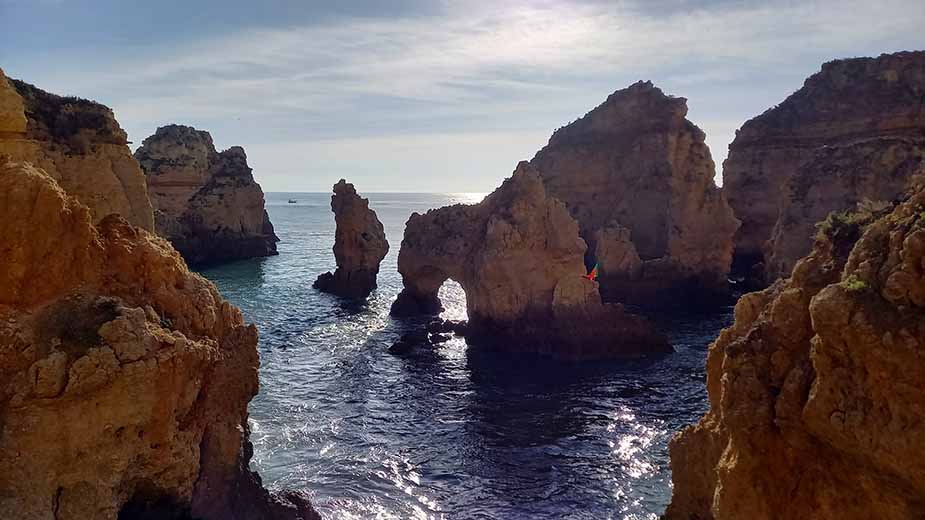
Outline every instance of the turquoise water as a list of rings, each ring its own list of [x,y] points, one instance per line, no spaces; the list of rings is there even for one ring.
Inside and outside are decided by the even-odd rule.
[[[677,429],[696,420],[707,409],[703,367],[707,345],[731,319],[731,307],[705,314],[673,315],[656,318],[672,338],[676,354],[650,361],[564,364],[531,357],[469,352],[460,337],[409,358],[390,355],[386,350],[408,325],[387,315],[390,304],[402,286],[395,264],[404,224],[411,213],[458,202],[478,202],[480,194],[368,194],[384,225],[392,249],[382,264],[378,289],[360,305],[317,292],[310,286],[318,275],[334,267],[332,248],[334,228],[328,193],[268,193],[266,206],[280,239],[279,256],[234,263],[203,271],[260,331],[261,390],[250,406],[255,456],[252,463],[270,487],[307,489],[320,512],[330,519],[564,519],[651,519],[662,513],[671,493],[666,443]],[[465,318],[465,299],[460,287],[450,281],[440,290],[446,318]]]

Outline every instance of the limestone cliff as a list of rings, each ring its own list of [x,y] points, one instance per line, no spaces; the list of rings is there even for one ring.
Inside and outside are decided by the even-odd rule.
[[[337,267],[334,273],[323,273],[315,282],[313,286],[323,291],[349,297],[365,298],[377,285],[376,280],[380,263],[389,250],[383,227],[375,212],[369,208],[369,201],[358,196],[354,186],[341,179],[333,188],[334,193],[331,199],[331,208],[335,215],[336,225],[334,251]]]
[[[157,129],[156,133],[143,141],[135,156],[145,173],[150,197],[155,209],[156,232],[166,237],[191,265],[206,265],[237,259],[275,255],[277,238],[266,212],[263,192],[254,179],[242,147],[233,147],[218,153],[208,132],[181,125],[169,125]]]
[[[580,227],[580,233],[590,247],[589,264],[600,263],[602,294],[608,299],[638,303],[664,303],[676,300],[677,295],[708,297],[723,295],[728,291],[727,277],[732,257],[732,238],[739,224],[714,181],[715,168],[702,131],[687,119],[686,99],[667,96],[649,82],[639,82],[627,88],[614,92],[605,102],[578,120],[556,131],[544,148],[530,162],[541,174],[549,194],[564,202]],[[611,263],[609,254],[598,258],[600,252],[615,249],[626,250],[628,255],[640,258],[628,271],[624,265]]]
[[[744,124],[729,148],[729,155],[723,166],[723,189],[742,225],[736,236],[736,269],[743,272],[776,256],[766,273],[768,281],[789,273],[788,268],[812,247],[812,234],[805,232],[820,214],[846,209],[858,198],[873,198],[883,191],[883,182],[855,174],[854,180],[859,186],[844,199],[838,198],[844,186],[836,186],[829,195],[825,183],[816,182],[813,190],[820,192],[815,201],[827,205],[803,217],[790,206],[808,206],[809,202],[792,198],[812,191],[803,188],[815,181],[806,177],[831,177],[826,168],[836,168],[845,173],[850,167],[843,162],[853,153],[867,156],[859,158],[868,175],[895,175],[895,164],[888,156],[878,160],[870,154],[885,154],[895,141],[882,139],[883,151],[873,149],[881,138],[925,139],[925,52],[902,52],[878,57],[838,60],[823,64],[821,71],[808,78],[802,87],[778,105]],[[770,244],[780,217],[784,229],[791,227],[800,234],[787,243],[776,240]],[[826,152],[824,147],[849,147],[860,141],[867,141],[854,151]],[[871,169],[872,161],[881,160],[893,167]],[[840,161],[836,164],[826,163],[826,158]],[[805,223],[793,222],[804,218],[812,221]]]
[[[859,214],[834,214],[821,226],[812,252],[795,266],[791,277],[761,292],[744,295],[735,308],[735,325],[723,331],[709,350],[706,377],[711,409],[700,422],[677,435],[670,446],[674,493],[666,515],[670,519],[778,519],[783,518],[898,519],[925,517],[925,460],[920,452],[925,444],[925,275],[925,189],[918,187],[915,194],[899,205]]]
[[[318,518],[306,501],[294,493],[286,499],[272,498],[261,486],[259,477],[247,468],[252,449],[248,440],[247,404],[257,391],[257,330],[243,321],[240,311],[222,298],[212,284],[189,270],[177,252],[167,242],[113,214],[95,225],[92,212],[41,169],[0,156],[0,443],[0,518],[35,519],[197,518],[226,519]]]
[[[766,272],[769,279],[789,276],[796,262],[810,252],[816,223],[823,221],[830,212],[852,210],[859,204],[881,205],[891,202],[899,196],[916,176],[925,176],[925,138],[886,137],[861,140],[848,144],[822,147],[815,151],[795,172],[786,186],[781,198],[780,214],[766,248]]]
[[[88,206],[96,222],[113,213],[120,215],[134,225],[149,230],[154,229],[153,214],[142,172],[127,146],[127,136],[115,119],[109,108],[97,103],[73,97],[63,97],[48,93],[28,83],[6,78],[0,69],[0,152],[17,160],[27,161],[42,169],[55,179],[62,188]]]
[[[495,346],[511,350],[531,350],[563,358],[638,356],[670,350],[664,338],[656,334],[643,319],[625,312],[621,305],[602,305],[596,282],[586,279],[583,259],[587,247],[578,234],[578,225],[562,203],[548,196],[538,173],[529,163],[522,162],[512,176],[479,204],[451,206],[412,215],[407,222],[398,260],[404,288],[392,308],[393,314],[436,313],[441,309],[436,293],[446,279],[456,280],[465,291],[469,318],[467,337],[470,342],[489,341]]]

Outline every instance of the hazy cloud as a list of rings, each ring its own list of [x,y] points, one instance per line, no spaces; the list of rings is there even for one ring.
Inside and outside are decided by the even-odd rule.
[[[415,16],[407,3],[405,13],[397,16],[341,14],[324,23],[242,25],[221,35],[121,48],[97,48],[91,56],[81,49],[40,56],[41,49],[22,49],[1,58],[10,71],[53,91],[92,97],[111,105],[136,143],[162,123],[185,122],[211,130],[219,145],[244,144],[259,175],[266,171],[267,189],[327,189],[332,180],[354,171],[370,177],[364,190],[439,190],[452,177],[450,190],[488,191],[511,171],[517,160],[532,155],[523,145],[584,114],[613,91],[641,78],[652,79],[668,93],[688,97],[693,121],[706,130],[715,157],[721,160],[737,126],[798,88],[803,78],[828,59],[898,50],[918,43],[925,16],[919,2],[897,0],[874,3],[855,1],[780,2],[754,5],[744,2],[445,2]],[[438,160],[458,156],[460,150],[479,161]],[[422,179],[408,183],[409,171]]]

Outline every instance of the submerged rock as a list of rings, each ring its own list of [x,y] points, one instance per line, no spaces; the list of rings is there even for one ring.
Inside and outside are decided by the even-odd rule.
[[[766,278],[757,282],[770,283],[779,276],[788,276],[796,260],[808,253],[812,246],[812,226],[829,212],[850,209],[860,200],[894,196],[906,169],[900,156],[892,156],[900,140],[922,140],[925,136],[925,113],[921,109],[925,93],[925,51],[881,55],[877,58],[858,58],[832,61],[823,65],[821,71],[808,78],[802,87],[778,105],[746,123],[738,130],[723,169],[723,189],[742,225],[736,236],[735,263],[737,272],[744,273],[760,264]],[[860,171],[852,171],[856,163]]]
[[[441,307],[436,292],[448,278],[459,282],[466,294],[468,316],[467,337],[472,343],[488,343],[502,349],[532,351],[564,358],[606,357],[629,357],[671,351],[665,339],[653,331],[644,319],[626,312],[621,305],[602,305],[596,283],[586,278],[583,260],[586,246],[578,234],[578,225],[562,203],[548,196],[537,172],[529,163],[522,162],[512,176],[479,204],[450,206],[411,216],[407,223],[398,260],[404,288],[391,308],[394,315],[437,314]]]
[[[781,518],[906,519],[924,516],[925,461],[920,452],[925,443],[925,367],[922,353],[925,337],[925,190],[920,185],[909,199],[898,205],[858,214],[831,216],[821,227],[812,252],[797,263],[789,280],[780,280],[764,291],[744,295],[735,308],[735,324],[722,332],[710,348],[707,361],[707,386],[711,408],[698,424],[685,429],[670,444],[674,496],[665,516],[669,519],[777,519]]]
[[[313,286],[323,291],[348,297],[365,298],[376,286],[380,263],[389,250],[383,227],[375,212],[371,210],[367,199],[359,197],[353,185],[342,179],[333,187],[334,194],[331,199],[331,208],[335,215],[336,226],[334,252],[337,267],[334,273],[327,272],[319,276]]]
[[[96,224],[91,211],[42,170],[0,157],[0,364],[0,518],[113,519],[122,517],[232,519],[319,518],[302,496],[272,497],[261,485],[259,476],[247,468],[253,450],[248,439],[247,404],[257,391],[257,329],[244,323],[241,312],[222,298],[212,283],[189,271],[179,254],[165,241],[113,214]]]
[[[206,265],[239,259],[275,255],[278,240],[265,208],[264,193],[254,179],[243,148],[236,146],[217,153],[209,133],[180,125],[160,126],[134,154],[145,173],[150,197],[155,209],[156,231],[168,239],[190,265]]]
[[[115,119],[111,109],[98,103],[74,97],[63,97],[51,94],[23,81],[6,78],[0,69],[0,153],[19,161],[27,161],[43,170],[71,195],[76,197],[89,208],[94,221],[98,222],[110,214],[118,214],[134,225],[149,230],[154,230],[154,217],[143,174],[128,148],[127,135]]]
[[[430,340],[426,331],[416,330],[404,334],[394,343],[388,348],[389,353],[397,355],[403,355],[413,353],[418,347],[432,347],[433,345]]]
[[[601,292],[605,299],[635,303],[662,305],[678,301],[678,297],[709,299],[728,295],[728,275],[732,257],[732,238],[739,224],[714,181],[715,168],[702,131],[685,118],[687,112],[686,99],[667,96],[649,82],[640,82],[612,94],[606,101],[575,122],[557,130],[531,162],[542,177],[548,194],[564,202],[579,225],[580,233],[589,246],[588,265],[599,263]]]

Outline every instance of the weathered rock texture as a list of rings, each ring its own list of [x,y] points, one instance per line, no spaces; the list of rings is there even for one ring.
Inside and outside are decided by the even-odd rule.
[[[531,162],[542,176],[548,193],[566,204],[571,214],[579,223],[581,235],[590,247],[589,265],[599,262],[601,290],[606,299],[642,303],[663,303],[677,300],[677,294],[711,297],[727,294],[728,274],[732,257],[732,239],[739,224],[714,181],[715,168],[702,131],[685,118],[687,112],[686,99],[667,96],[649,82],[640,82],[613,94],[602,104],[580,119],[556,131]]]
[[[925,439],[925,207],[925,192],[921,189],[903,204],[872,215],[831,216],[821,228],[812,252],[797,264],[789,280],[780,280],[766,290],[746,295],[736,305],[734,326],[724,330],[709,350],[706,377],[711,409],[701,421],[675,437],[670,447],[674,494],[666,515],[670,519],[780,519],[785,518],[904,519],[925,517],[925,457],[921,457]]]
[[[349,297],[366,297],[376,286],[380,263],[389,251],[389,246],[382,225],[374,211],[370,209],[368,200],[358,196],[354,186],[341,179],[333,188],[334,193],[331,199],[331,208],[335,215],[336,225],[334,251],[337,267],[334,273],[323,273],[315,282],[313,286],[323,291]]]
[[[407,223],[398,260],[404,288],[392,308],[393,314],[438,313],[441,307],[436,293],[446,279],[456,280],[465,291],[469,318],[467,338],[477,343],[480,338],[508,350],[530,350],[564,358],[637,356],[671,350],[664,338],[654,333],[643,319],[625,312],[621,305],[602,305],[596,282],[586,279],[583,259],[587,247],[578,234],[578,226],[562,203],[548,196],[539,175],[529,163],[521,162],[513,176],[477,205],[456,205],[412,215]]]
[[[278,240],[266,211],[263,192],[254,179],[242,147],[233,147],[218,153],[208,132],[181,125],[170,125],[157,129],[155,134],[145,139],[135,155],[146,175],[149,194],[155,209],[155,224],[158,233],[166,237],[191,265],[205,265],[239,259],[275,255]]]
[[[852,210],[859,204],[886,204],[896,199],[918,175],[925,176],[925,139],[888,137],[860,140],[844,145],[827,146],[818,149],[796,171],[787,184],[781,200],[780,215],[767,245],[766,272],[769,280],[789,276],[796,262],[811,250],[816,223],[823,221],[830,212]]]
[[[317,518],[305,500],[294,494],[286,501],[271,498],[248,467],[252,449],[248,440],[247,404],[257,391],[257,330],[244,322],[239,310],[221,298],[212,283],[189,271],[177,252],[166,242],[112,214],[94,226],[92,212],[40,169],[0,157],[0,454],[0,518],[33,519],[198,518],[217,519]]]
[[[765,271],[768,283],[780,275],[786,276],[796,260],[808,252],[812,245],[812,233],[804,232],[830,211],[847,209],[859,198],[873,198],[893,192],[887,186],[896,186],[897,182],[867,178],[880,175],[896,176],[906,168],[889,155],[898,138],[921,140],[925,135],[925,52],[905,52],[877,57],[839,60],[823,64],[821,71],[808,78],[800,89],[778,105],[744,124],[731,145],[723,169],[723,189],[742,225],[736,236],[735,270],[743,272],[772,258]],[[832,168],[844,175],[850,170],[849,160],[857,160],[866,173],[854,173],[850,182],[857,185],[849,189],[839,180],[827,194]],[[775,239],[777,225],[783,233],[792,228],[797,235],[782,241]],[[802,215],[800,207],[807,207],[813,202],[826,205]],[[799,200],[799,195],[810,196],[808,201]]]
[[[152,206],[148,198],[144,176],[128,147],[126,134],[116,121],[110,109],[98,103],[73,97],[62,97],[48,93],[28,83],[8,78],[0,70],[0,152],[17,160],[27,161],[42,169],[55,179],[62,188],[88,206],[96,222],[113,213],[120,215],[134,225],[149,230],[154,230]]]

